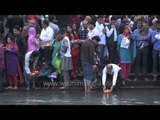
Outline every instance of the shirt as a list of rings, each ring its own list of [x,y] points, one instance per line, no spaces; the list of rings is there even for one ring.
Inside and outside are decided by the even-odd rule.
[[[135,39],[137,42],[136,46],[141,48],[142,44],[143,41],[144,43],[143,47],[145,47],[149,45],[148,41],[147,40],[150,36],[150,32],[148,32],[148,35],[144,36],[140,35],[140,31],[139,33],[140,29],[138,28],[134,30],[135,38]]]
[[[98,36],[99,36],[99,32],[95,27],[93,30],[89,30],[87,37],[87,38],[91,40],[93,38],[91,37]]]
[[[119,70],[121,70],[121,69],[118,65],[114,64],[109,64],[112,65],[112,70],[113,79],[112,82],[113,80],[112,85],[113,86],[117,85],[116,84],[117,79]],[[104,86],[106,82],[107,76],[107,67],[105,66],[103,70],[102,81],[102,85]]]
[[[99,34],[100,40],[98,44],[101,44],[106,45],[106,37],[104,33],[103,34],[104,25],[99,23],[100,22],[96,22],[95,26],[96,28],[99,32]]]
[[[49,25],[53,30],[54,31],[54,35],[56,35],[58,33],[59,29],[58,25],[54,24],[55,23],[50,22]]]
[[[43,28],[40,35],[41,42],[40,40],[40,45],[43,45],[45,43],[49,43],[53,38],[54,32],[51,27],[48,26],[46,29]]]
[[[87,37],[89,30],[87,29],[81,29],[78,31],[79,39],[86,40],[87,38]]]
[[[26,53],[25,58],[25,67],[24,67],[26,71],[27,74],[30,74],[31,73],[30,64],[30,57],[33,51],[30,51]],[[34,61],[33,64],[33,68],[34,70],[36,66],[39,58],[38,56]]]
[[[160,34],[160,31],[156,30],[152,33],[152,43],[154,44],[153,48],[154,50],[158,50],[160,46],[160,38],[155,38],[157,37],[155,36]]]
[[[114,40],[116,43],[117,39],[118,35],[117,37],[117,32],[116,28],[111,28],[110,31],[107,25],[106,28],[106,33],[107,37],[110,37],[114,31]]]

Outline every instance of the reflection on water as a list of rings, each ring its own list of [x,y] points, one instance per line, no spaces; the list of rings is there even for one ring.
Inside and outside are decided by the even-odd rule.
[[[72,90],[68,91],[7,91],[3,93],[0,93],[0,105],[160,105],[160,94],[159,96],[160,90],[124,90],[114,91],[113,93],[109,94],[103,94],[103,92],[98,90],[99,91],[91,91],[90,93],[86,93],[82,90]]]

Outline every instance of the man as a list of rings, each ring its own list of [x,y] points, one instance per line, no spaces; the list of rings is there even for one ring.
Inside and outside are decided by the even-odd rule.
[[[0,44],[0,92],[4,89],[2,88],[3,86],[3,74],[2,73],[5,66],[4,63],[4,57],[3,44]]]
[[[142,21],[141,19],[137,21],[137,29],[135,29],[133,33],[134,33],[135,37],[134,39],[136,42],[136,67],[135,65],[136,70],[135,75],[136,73],[136,78],[133,80],[136,81],[139,79],[139,75],[138,75],[140,71],[140,69],[142,68],[142,72],[143,74],[142,79],[146,81],[150,81],[149,80],[147,77],[148,63],[149,44],[150,38],[150,34],[149,29],[145,26],[143,26]],[[140,66],[143,66],[141,68],[140,67]]]
[[[156,24],[157,28],[152,34],[152,38],[150,39],[152,39],[153,47],[153,74],[154,78],[153,81],[156,81],[157,79],[157,73],[158,69],[157,71],[157,65],[159,69],[160,62],[159,64],[160,58],[160,33],[159,35],[160,31],[160,19],[156,21],[157,26]]]
[[[55,36],[57,34],[59,30],[59,26],[53,22],[57,19],[56,18],[54,15],[49,15],[49,26],[53,29],[54,33]]]
[[[115,63],[116,65],[117,61],[117,43],[118,31],[118,27],[116,25],[116,18],[114,17],[111,18],[111,23],[110,24],[106,26],[106,33],[107,39],[106,37],[107,42],[106,40],[107,43],[106,43],[108,47],[109,55],[109,62],[111,63]]]
[[[103,72],[102,79],[103,91],[105,92],[107,85],[106,81],[110,81],[108,80],[112,78],[110,77],[114,77],[112,79],[112,84],[110,89],[112,93],[114,87],[117,86],[115,87],[119,88],[123,81],[121,70],[121,69],[118,65],[114,64],[108,64],[104,67]]]
[[[54,33],[54,32],[50,26],[49,25],[49,21],[45,20],[43,22],[43,28],[40,35],[40,43],[41,47],[39,51],[40,51],[41,55],[40,53],[40,57],[42,61],[40,61],[40,66],[41,66],[43,62],[43,57],[45,62],[51,61],[52,57],[51,58],[52,54],[52,50],[48,49],[49,48],[44,48],[44,44],[45,46],[48,42],[50,45],[50,41],[53,39]]]
[[[95,23],[92,19],[92,21],[90,21],[87,23],[88,29],[89,27],[89,31],[87,37],[87,38],[91,40],[93,36],[99,36],[99,32],[95,27]]]
[[[106,45],[106,38],[105,31],[106,33],[105,27],[103,23],[104,23],[103,19],[103,15],[99,15],[97,20],[95,24],[95,28],[99,31],[100,42],[98,43],[99,49],[98,55],[100,59],[100,62],[98,67],[100,72],[100,75],[102,75],[102,70],[104,66],[104,61],[105,63],[104,59],[105,61],[106,57],[104,54],[105,50],[107,46]]]
[[[94,60],[95,47],[99,44],[98,43],[100,40],[99,36],[95,36],[93,37],[91,38],[93,39],[85,41],[82,45],[81,52],[81,57],[83,72],[84,76],[84,80],[85,92],[90,92],[91,86],[91,82],[93,79],[93,71],[92,73],[93,69],[97,68],[96,67],[96,64]]]
[[[30,51],[26,53],[25,58],[24,74],[25,83],[26,89],[26,90],[30,90],[30,85],[29,81],[31,80],[33,75],[32,71],[34,70],[36,65],[37,65],[38,57],[39,59],[39,51]],[[35,84],[35,81],[33,81],[33,84]]]
[[[27,50],[27,46],[28,48],[27,44],[28,46],[27,41],[23,36],[22,36],[20,31],[20,27],[16,25],[16,26],[13,27],[14,41],[17,45],[19,50],[19,56],[18,56],[20,64],[21,69],[23,72],[24,61],[24,57],[26,56],[24,56]]]
[[[7,18],[7,20],[5,26],[7,28],[9,28],[9,32],[13,33],[13,27],[15,26],[19,26],[20,28],[21,29],[22,29],[24,25],[22,17],[19,15],[9,15]]]

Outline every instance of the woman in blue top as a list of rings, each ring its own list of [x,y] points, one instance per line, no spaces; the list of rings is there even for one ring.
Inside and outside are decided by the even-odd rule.
[[[117,48],[119,55],[120,59],[119,63],[120,61],[120,66],[122,69],[122,73],[124,80],[127,80],[130,70],[130,68],[132,60],[132,51],[131,49],[135,47],[131,47],[131,45],[135,45],[131,43],[131,34],[132,36],[131,32],[132,33],[131,29],[127,24],[124,29],[123,33],[118,36],[117,47]]]

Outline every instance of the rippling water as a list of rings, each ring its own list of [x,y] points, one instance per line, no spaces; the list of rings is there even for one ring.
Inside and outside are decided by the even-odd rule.
[[[160,90],[124,90],[114,91],[113,93],[109,94],[103,94],[103,92],[99,90],[97,91],[91,91],[90,93],[86,93],[82,90],[59,91],[57,91],[51,90],[53,91],[5,91],[4,93],[0,93],[0,105],[160,105]]]

